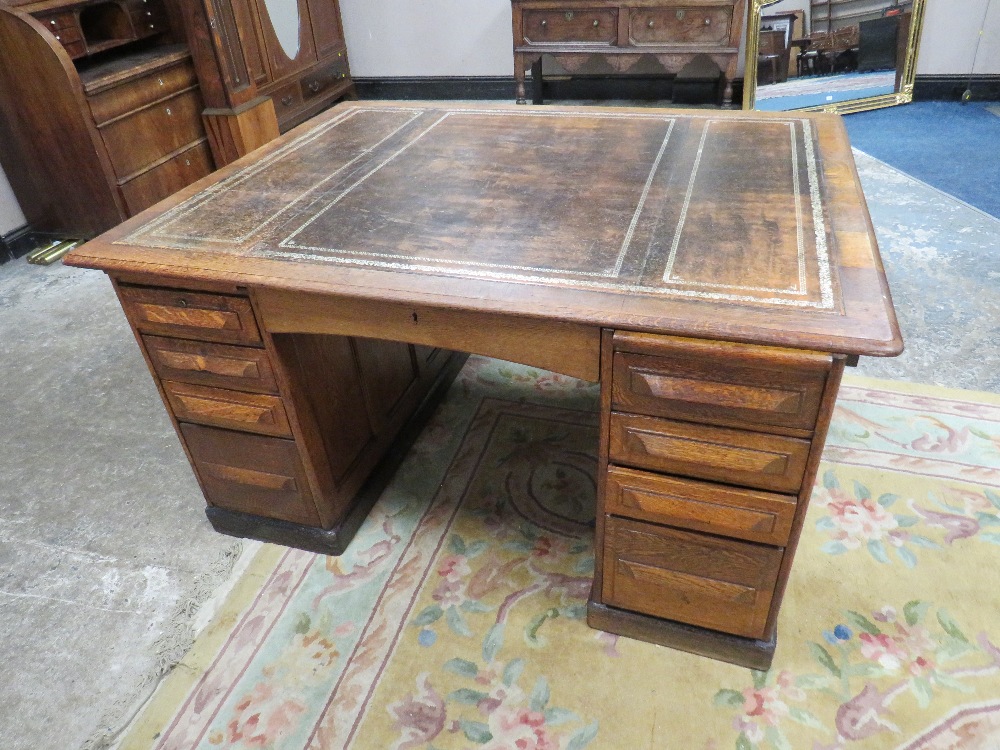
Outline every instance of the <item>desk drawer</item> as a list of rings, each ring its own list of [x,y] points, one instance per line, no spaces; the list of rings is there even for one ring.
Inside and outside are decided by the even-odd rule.
[[[828,355],[779,349],[666,337],[648,337],[631,333],[626,345],[652,343],[661,355],[617,350],[614,356],[612,399],[613,410],[704,423],[761,429],[776,427],[808,431],[814,430],[831,361]]]
[[[197,425],[181,423],[180,429],[209,504],[223,508],[318,527],[320,522],[294,440],[253,435]]]
[[[673,474],[780,492],[797,493],[800,487],[811,443],[801,439],[686,423],[648,417],[611,413],[610,454],[612,463]]]
[[[201,120],[202,103],[199,91],[189,90],[163,100],[99,127],[116,174],[120,180],[128,179],[173,152],[204,137],[204,130]]]
[[[179,421],[186,421],[282,437],[293,437],[282,400],[278,396],[242,392],[172,381],[162,381],[163,386],[174,414]]]
[[[733,10],[732,6],[709,7],[699,6],[695,7],[644,8],[632,10],[630,14],[630,40],[637,45],[687,44],[700,46],[709,45],[728,46]]]
[[[275,394],[279,393],[274,373],[267,353],[261,349],[143,335],[143,341],[155,371],[161,379],[254,392]]]
[[[261,338],[249,300],[243,297],[120,285],[119,290],[120,300],[130,320],[141,332],[238,344],[260,344]]]
[[[662,524],[780,546],[787,543],[796,507],[796,497],[735,488],[643,472],[613,466],[608,469],[606,491],[606,511],[611,514]]]
[[[661,527],[609,516],[605,523],[603,599],[606,604],[646,614],[751,638],[762,639],[783,553],[782,549]]]
[[[529,45],[536,44],[540,45],[571,42],[604,45],[613,45],[617,39],[618,10],[613,9],[579,9],[575,10],[526,10],[523,14],[522,31],[524,43]]]
[[[186,62],[161,69],[150,74],[130,79],[120,84],[89,96],[88,101],[96,123],[101,124],[149,104],[168,97],[197,85],[197,78],[193,67],[189,62]]]

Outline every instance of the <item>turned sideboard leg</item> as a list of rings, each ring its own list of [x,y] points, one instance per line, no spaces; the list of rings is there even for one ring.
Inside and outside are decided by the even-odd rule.
[[[526,73],[525,60],[523,54],[515,54],[514,74],[516,86],[516,104],[527,104],[526,93],[526,87],[525,83]]]

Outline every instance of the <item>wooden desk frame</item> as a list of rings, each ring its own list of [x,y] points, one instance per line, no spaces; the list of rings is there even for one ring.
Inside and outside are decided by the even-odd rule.
[[[520,362],[601,383],[595,571],[587,621],[595,627],[765,670],[775,652],[777,617],[846,361],[861,354],[893,354],[902,349],[891,303],[842,126],[830,116],[653,113],[629,110],[497,108],[367,104],[344,106],[80,249],[67,262],[108,272],[210,506],[206,513],[218,530],[338,555],[345,548],[438,395],[459,371],[466,351]],[[351,255],[350,213],[328,214],[312,240],[299,233],[404,152],[413,158],[456,146],[474,151],[493,141],[476,132],[489,126],[510,138],[523,123],[560,144],[568,127],[589,145],[629,128],[649,136],[651,171],[620,164],[620,193],[642,194],[638,206],[589,227],[554,225],[569,240],[612,230],[617,216],[628,231],[625,245],[611,233],[616,272],[641,274],[634,282],[607,275],[574,281],[577,255],[558,255],[505,266],[492,277],[476,263],[415,272],[400,261],[412,242],[421,268],[434,261],[421,232],[446,232],[445,245],[484,242],[484,254],[511,238],[510,252],[552,243],[523,234],[516,217],[478,218],[469,235],[449,221],[414,221],[451,207],[450,171],[441,172],[430,192],[414,195],[391,175],[370,189],[406,224],[363,233],[365,262]],[[730,287],[739,294],[724,294],[689,277],[705,269],[722,280],[726,255],[757,250],[726,243],[721,223],[711,235],[720,252],[705,256],[702,229],[690,220],[715,193],[696,191],[696,173],[712,127],[724,138],[747,127],[784,138],[797,127],[815,128],[822,161],[797,162],[812,194],[812,214],[798,209],[789,245],[773,227],[766,248],[791,251],[789,284],[776,279]],[[265,230],[300,239],[309,254],[326,237],[335,261],[289,262],[290,247],[251,233],[220,250],[188,238],[219,220],[212,201],[258,200],[240,185],[273,164],[279,170],[297,145],[314,140],[366,112],[355,133],[371,139],[373,126],[400,117],[414,126],[404,143],[357,152],[372,163],[296,215],[280,182],[273,192],[291,227]],[[634,235],[654,244],[664,221],[642,222],[647,197],[658,212],[681,210],[666,270],[643,276],[656,255],[632,266],[626,251]],[[702,144],[683,195],[670,190],[672,170],[658,187],[653,177],[667,158],[683,162],[684,150],[666,150],[675,127]],[[498,181],[489,153],[453,178]],[[536,276],[555,263],[555,283],[510,281],[523,267]],[[808,253],[808,222],[816,222],[816,257]],[[701,179],[732,179],[725,163]],[[439,142],[405,150],[429,133],[441,133]],[[737,204],[731,216],[751,216],[760,209]],[[663,299],[654,284],[681,286]],[[684,255],[681,231],[696,250]],[[324,185],[332,178],[326,167],[316,175]],[[796,205],[808,205],[809,195],[795,193]],[[452,131],[434,130],[451,116]],[[260,200],[271,200],[268,176]],[[390,261],[373,270],[381,251]]]

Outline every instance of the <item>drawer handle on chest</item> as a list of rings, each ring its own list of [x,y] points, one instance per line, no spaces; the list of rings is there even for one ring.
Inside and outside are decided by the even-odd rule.
[[[547,20],[543,19],[541,22],[542,29],[547,27]]]
[[[158,80],[158,85],[162,87],[163,86],[165,85],[161,77]]]
[[[568,11],[564,14],[565,20],[569,21],[573,19],[574,15],[572,11]]]
[[[685,16],[685,11],[683,10],[678,10],[676,13],[676,17],[678,20],[682,20]]]
[[[187,299],[181,298],[179,299],[178,299],[177,303],[179,307],[186,308],[188,305]]]
[[[170,107],[167,107],[165,110],[167,117],[172,116],[172,111]]]
[[[649,20],[647,25],[650,29],[654,28],[654,24],[655,25],[653,20]]]
[[[707,17],[704,19],[704,23],[706,26],[711,25],[711,19]]]
[[[309,90],[314,93],[318,92],[321,87],[320,81],[313,81],[308,84]]]
[[[596,27],[600,26],[599,25],[599,20],[597,19],[596,18],[593,22],[593,26]]]
[[[284,106],[288,106],[292,104],[293,97],[289,95],[289,96],[282,97],[281,102]]]

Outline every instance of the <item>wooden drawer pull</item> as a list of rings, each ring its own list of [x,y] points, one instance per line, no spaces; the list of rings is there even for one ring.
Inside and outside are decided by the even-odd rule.
[[[645,492],[630,488],[622,488],[620,502],[623,510],[629,510],[647,515],[658,514],[690,522],[696,522],[724,515],[728,523],[761,535],[773,534],[778,521],[777,513],[763,510],[740,508],[720,503],[713,503],[693,500],[689,498]]]
[[[286,491],[293,492],[297,490],[297,485],[294,478],[265,472],[211,463],[201,463],[202,470],[218,479],[245,485],[276,491]]]
[[[152,323],[211,329],[226,329],[235,330],[240,328],[239,318],[236,314],[224,311],[186,308],[186,301],[180,300],[177,307],[173,307],[151,304],[140,304],[136,306],[146,320]]]
[[[260,378],[261,374],[257,362],[252,360],[233,359],[225,357],[199,355],[173,351],[161,350],[156,353],[162,363],[174,369],[208,373],[222,376],[248,378]]]
[[[748,408],[788,414],[797,414],[802,408],[802,394],[787,390],[773,389],[760,386],[750,386],[728,383],[718,383],[633,370],[632,378],[641,382],[652,396],[733,408]],[[637,390],[638,383],[633,383],[633,390]]]
[[[741,471],[780,475],[786,471],[788,466],[788,456],[767,451],[751,449],[687,438],[664,435],[644,430],[632,429],[629,434],[632,439],[640,444],[645,454],[654,457],[666,457],[696,460],[702,464],[731,468]]]
[[[685,592],[699,596],[709,596],[736,604],[752,605],[757,595],[757,589],[747,586],[715,579],[647,565],[634,561],[622,560],[619,563],[619,571],[627,573],[637,580],[660,586],[669,586],[675,595],[683,597]]]
[[[181,394],[174,394],[174,398],[181,403],[186,411],[186,415],[193,419],[203,419],[215,422],[220,421],[245,423],[250,426],[273,426],[276,422],[273,409],[245,404],[239,404],[224,400],[217,400],[204,397]]]

